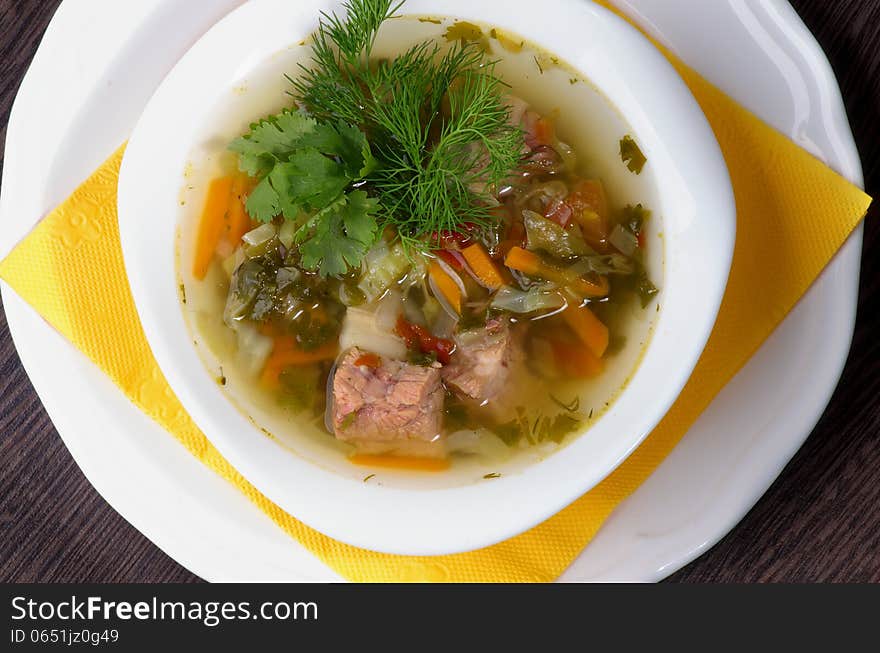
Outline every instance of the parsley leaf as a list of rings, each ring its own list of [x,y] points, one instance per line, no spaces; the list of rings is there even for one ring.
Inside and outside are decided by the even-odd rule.
[[[630,171],[637,175],[641,173],[648,160],[635,141],[631,136],[627,135],[620,142],[620,155],[622,160],[627,166]]]
[[[302,264],[305,268],[318,270],[323,277],[344,274],[351,267],[359,266],[375,240],[378,229],[375,214],[379,208],[378,200],[369,198],[364,191],[355,191],[342,196],[315,216],[299,230],[297,237],[302,257]]]

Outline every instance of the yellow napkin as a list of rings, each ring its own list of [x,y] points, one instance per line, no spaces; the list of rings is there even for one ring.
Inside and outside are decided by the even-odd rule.
[[[738,207],[738,239],[730,282],[714,332],[693,376],[667,416],[636,452],[598,487],[546,522],[527,533],[487,549],[464,554],[427,558],[384,555],[341,544],[305,526],[265,498],[224,460],[188,416],[165,381],[148,347],[128,288],[119,240],[116,210],[116,182],[123,152],[121,148],[62,205],[45,218],[0,266],[0,275],[57,329],[107,373],[139,408],[161,424],[203,463],[236,486],[281,527],[342,576],[355,581],[451,581],[460,582],[551,581],[557,578],[585,547],[615,507],[630,495],[660,464],[721,389],[748,360],[802,296],[864,216],[871,201],[865,194],[755,117],[669,54],[713,125],[731,171]]]

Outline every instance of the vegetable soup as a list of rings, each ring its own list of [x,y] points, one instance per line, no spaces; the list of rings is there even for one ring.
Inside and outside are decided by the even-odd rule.
[[[660,217],[649,210],[655,197],[651,164],[619,115],[589,82],[551,55],[500,29],[441,18],[394,16],[388,0],[351,0],[345,16],[324,17],[316,36],[279,54],[243,83],[217,111],[192,159],[181,201],[185,214],[178,247],[183,307],[207,364],[233,401],[264,431],[303,455],[331,450],[353,468],[431,471],[464,467],[487,478],[547,456],[582,434],[609,407],[637,367],[658,312],[663,262]]]

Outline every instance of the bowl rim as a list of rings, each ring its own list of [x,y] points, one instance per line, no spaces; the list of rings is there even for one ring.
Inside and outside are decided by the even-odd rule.
[[[145,225],[144,215],[166,214],[177,202],[189,146],[175,145],[161,133],[196,77],[218,89],[235,86],[229,74],[213,61],[218,56],[243,68],[293,44],[314,29],[319,11],[341,9],[337,1],[304,0],[294,6],[285,0],[252,0],[217,23],[179,62],[150,101],[128,145],[119,180],[119,225],[126,271],[145,334],[162,371],[183,405],[223,456],[262,493],[305,524],[337,540],[365,549],[405,555],[437,555],[470,551],[506,540],[544,522],[601,482],[635,450],[668,411],[689,378],[707,342],[723,298],[733,254],[736,224],[734,195],[721,151],[699,106],[669,62],[639,31],[601,6],[576,0],[546,0],[547,14],[567,16],[563,26],[514,11],[494,17],[488,3],[469,0],[408,0],[403,14],[440,15],[492,24],[542,45],[555,35],[568,36],[551,49],[585,75],[620,111],[658,171],[658,196],[663,204],[667,287],[654,335],[632,380],[609,410],[589,430],[616,439],[597,457],[581,436],[557,455],[529,466],[520,473],[487,483],[427,492],[367,485],[341,477],[293,455],[277,466],[279,445],[268,438],[240,438],[238,428],[253,428],[211,380],[194,347],[180,307],[174,246],[156,251],[147,244],[164,234],[174,244],[177,225]],[[578,62],[584,44],[570,37],[579,27],[596,40],[589,47],[597,62]],[[157,175],[164,193],[140,182],[158,160],[174,161]],[[627,57],[613,60],[603,55],[602,46],[611,43]],[[648,392],[647,369],[661,389]],[[666,207],[691,208],[671,217]],[[620,438],[614,430],[626,426],[629,436]],[[698,175],[701,183],[688,185],[683,180]],[[686,262],[676,253],[690,246]]]

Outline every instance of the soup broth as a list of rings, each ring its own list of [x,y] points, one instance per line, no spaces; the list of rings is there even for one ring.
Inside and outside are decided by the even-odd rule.
[[[449,48],[448,35],[481,40],[506,86],[512,119],[525,131],[522,164],[504,188],[495,188],[497,228],[439,232],[426,253],[408,251],[392,233],[384,233],[359,267],[325,278],[299,267],[302,255],[281,218],[261,227],[241,212],[255,182],[240,175],[238,157],[227,148],[255,121],[291,106],[289,75],[309,64],[312,43],[295,44],[247,74],[206,125],[186,174],[178,252],[183,308],[206,365],[230,399],[262,430],[298,455],[356,479],[402,485],[419,470],[448,470],[437,487],[494,479],[558,452],[576,437],[589,437],[589,426],[607,410],[638,366],[660,306],[663,264],[661,216],[649,213],[656,197],[650,162],[636,175],[621,158],[621,141],[626,137],[638,155],[637,139],[617,111],[588,81],[554,57],[511,34],[441,18],[403,17],[384,22],[372,56],[390,60],[414,44],[433,39]],[[203,215],[218,190],[242,201],[236,220],[246,220],[244,243],[237,232],[196,272]],[[389,403],[363,403],[379,383]],[[258,294],[270,276],[273,295]],[[396,428],[406,436],[385,437]]]

